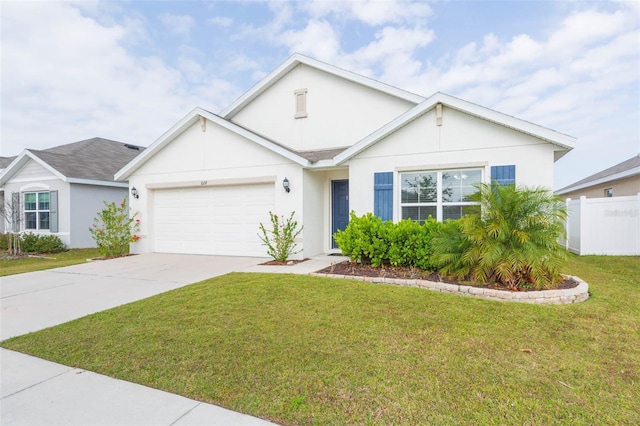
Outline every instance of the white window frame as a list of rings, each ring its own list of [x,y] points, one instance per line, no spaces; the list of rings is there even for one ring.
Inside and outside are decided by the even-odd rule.
[[[611,198],[609,197],[613,197],[614,192],[612,187],[604,189],[604,197]]]
[[[24,231],[34,231],[45,230],[49,231],[51,228],[51,198],[50,191],[24,191],[23,194],[22,201],[24,221]],[[49,207],[48,209],[40,209],[39,206],[40,202],[39,201],[40,195],[45,193],[49,195],[49,199],[48,203]],[[26,205],[26,196],[29,194],[35,194],[35,209],[31,209],[27,210]],[[49,226],[46,228],[40,228],[40,217],[41,213],[48,213],[48,222]],[[28,224],[27,215],[29,213],[35,213],[35,228],[28,228],[27,225]]]
[[[436,206],[436,220],[441,222],[445,219],[443,217],[444,207],[451,206],[467,206],[476,205],[477,203],[469,201],[461,201],[447,202],[443,201],[443,197],[442,193],[443,187],[443,174],[468,171],[480,171],[480,179],[477,183],[484,182],[485,167],[456,167],[449,169],[441,169],[431,170],[427,169],[417,170],[407,170],[399,171],[398,182],[399,220],[403,219],[402,209],[405,207],[423,207]],[[436,202],[402,203],[402,193],[403,175],[411,173],[436,173]]]

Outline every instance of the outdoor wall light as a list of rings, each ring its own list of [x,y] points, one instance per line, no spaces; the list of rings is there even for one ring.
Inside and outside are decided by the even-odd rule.
[[[139,194],[137,189],[136,189],[134,185],[131,190],[131,194],[133,197],[133,198],[137,199],[139,198]]]
[[[290,185],[289,180],[285,177],[282,184],[283,184],[283,187],[288,194],[290,191]]]

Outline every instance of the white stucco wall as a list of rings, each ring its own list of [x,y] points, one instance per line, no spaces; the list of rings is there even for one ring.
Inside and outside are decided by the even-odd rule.
[[[301,64],[288,73],[233,117],[232,121],[296,150],[310,150],[348,146],[353,144],[411,108],[414,104],[343,79],[308,66]],[[294,119],[296,102],[294,90],[307,88],[306,101],[308,117]]]
[[[112,202],[121,203],[128,195],[128,189],[103,186],[78,184],[70,184],[70,191],[70,211],[70,248],[80,248],[95,247],[96,245],[88,229],[91,225],[98,212],[105,208],[104,201],[108,203]]]
[[[55,233],[67,247],[71,247],[70,234],[70,217],[71,213],[69,208],[70,188],[69,184],[63,181],[35,161],[31,160],[21,168],[4,186],[6,202],[11,203],[12,193],[16,192],[47,191],[58,191],[58,228],[59,232]],[[48,230],[29,230],[28,232],[38,233],[44,235],[53,234]],[[24,215],[21,226],[24,231]]]
[[[201,131],[200,123],[194,124],[157,153],[129,177],[129,187],[135,186],[139,192],[139,199],[130,199],[132,210],[138,212],[141,223],[141,240],[132,245],[132,251],[138,253],[150,252],[154,250],[153,231],[153,199],[155,191],[170,187],[191,187],[250,183],[266,179],[275,182],[274,189],[275,214],[288,216],[291,211],[295,211],[297,219],[301,224],[304,213],[302,198],[304,183],[302,168],[291,161],[208,121],[205,132]],[[285,192],[281,184],[285,177],[290,181],[290,193]]]
[[[304,255],[307,257],[331,251],[331,181],[348,179],[349,174],[348,169],[343,167],[338,169],[328,170],[305,170],[304,173],[304,239]]]
[[[498,165],[516,165],[516,185],[533,187],[541,186],[551,190],[553,183],[554,154],[552,145],[533,137],[482,119],[448,108],[444,108],[442,126],[436,126],[435,110],[430,111],[361,153],[349,161],[350,197],[350,208],[360,215],[373,210],[373,192],[374,172],[395,172],[394,186],[395,200],[399,199],[398,172],[404,170],[431,170],[453,168],[484,168],[484,181],[490,181],[490,167]],[[399,220],[399,202],[394,202],[394,220]]]

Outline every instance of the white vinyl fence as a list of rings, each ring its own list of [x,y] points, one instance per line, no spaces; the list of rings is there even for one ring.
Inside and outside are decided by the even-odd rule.
[[[567,239],[563,242],[568,250],[579,255],[640,255],[640,194],[633,196],[614,197],[604,198],[591,198],[581,197],[575,200],[566,199],[568,217],[565,227],[567,232]]]

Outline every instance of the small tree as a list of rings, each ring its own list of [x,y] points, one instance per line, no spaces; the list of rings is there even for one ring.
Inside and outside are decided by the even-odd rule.
[[[18,193],[14,193],[11,201],[6,201],[0,208],[0,215],[5,224],[9,226],[7,234],[8,241],[7,242],[8,251],[11,256],[17,256],[22,253],[21,246],[21,241],[20,230],[23,217],[21,205]]]
[[[445,227],[432,240],[433,250],[432,261],[443,274],[485,282],[499,282],[513,289],[532,287],[538,289],[547,288],[560,281],[560,270],[568,254],[557,241],[564,233],[564,220],[567,214],[565,204],[549,191],[539,188],[531,189],[500,185],[495,183],[478,185],[479,191],[470,198],[479,204],[467,215]]]
[[[136,234],[140,228],[140,221],[136,217],[137,213],[130,216],[126,196],[123,201],[118,204],[114,202],[108,203],[105,200],[105,208],[99,212],[92,225],[89,230],[98,247],[99,251],[103,256],[108,258],[124,256],[129,253],[129,244],[137,241],[141,238]]]
[[[285,221],[282,224],[278,215],[274,215],[271,211],[269,213],[272,225],[272,229],[268,231],[261,222],[259,228],[261,233],[257,234],[267,248],[267,254],[277,261],[284,262],[293,254],[299,253],[301,250],[294,251],[296,246],[295,239],[302,231],[303,227],[298,228],[298,223],[293,218],[295,212],[291,212],[290,217]]]

